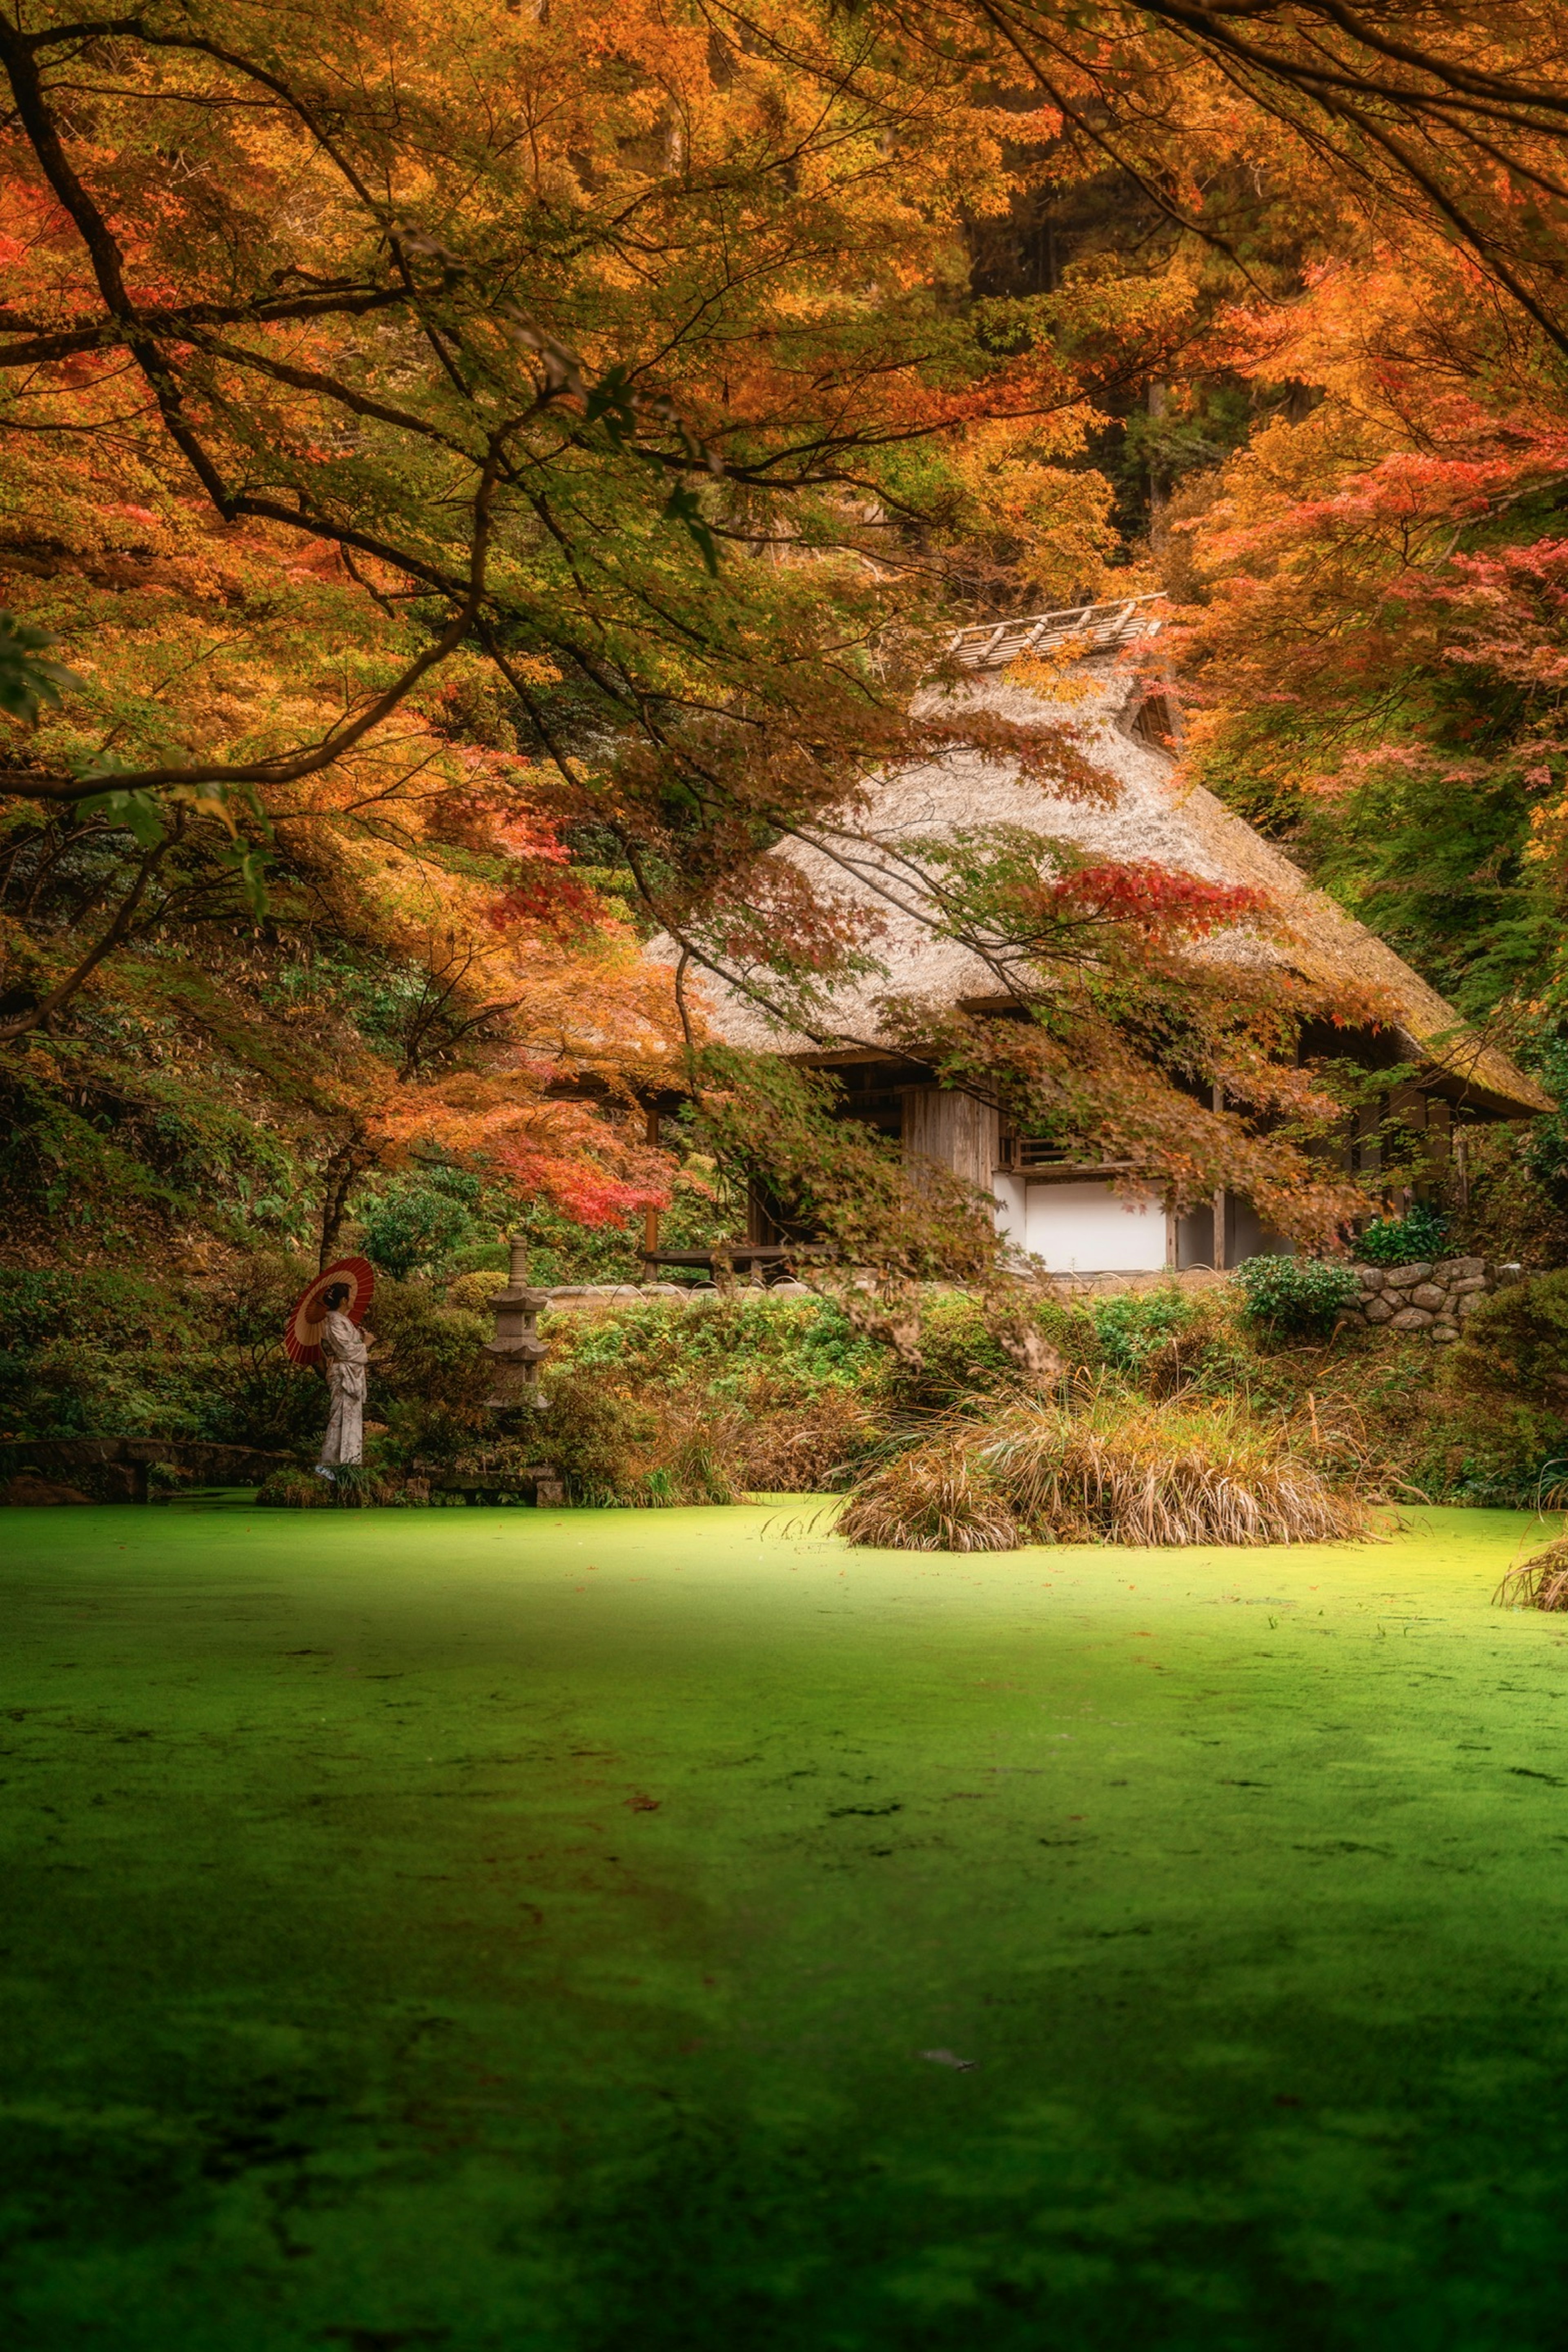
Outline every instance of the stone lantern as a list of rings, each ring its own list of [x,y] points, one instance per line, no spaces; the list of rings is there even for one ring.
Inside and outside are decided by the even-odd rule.
[[[528,1284],[528,1244],[515,1238],[510,1244],[508,1286],[493,1295],[491,1302],[495,1318],[495,1337],[485,1348],[496,1365],[495,1392],[486,1401],[489,1409],[503,1412],[542,1407],[544,1402],[538,1386],[538,1368],[549,1352],[549,1344],[537,1335],[537,1318],[550,1302],[551,1293]]]

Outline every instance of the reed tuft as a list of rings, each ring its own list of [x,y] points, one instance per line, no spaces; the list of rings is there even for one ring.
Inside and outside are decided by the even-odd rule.
[[[1352,1539],[1368,1533],[1368,1511],[1359,1497],[1334,1486],[1297,1451],[1281,1427],[1256,1420],[1237,1405],[1162,1404],[1101,1394],[1076,1406],[1042,1399],[1020,1399],[990,1416],[950,1423],[941,1435],[876,1470],[857,1486],[838,1527],[851,1543],[897,1549],[968,1550],[1011,1549],[1023,1541],[1110,1542],[1142,1547],[1279,1545]]]
[[[1504,1576],[1493,1597],[1496,1605],[1531,1608],[1547,1612],[1568,1610],[1568,1537],[1545,1547]]]
[[[895,1455],[858,1483],[837,1523],[837,1531],[858,1547],[926,1551],[979,1552],[1014,1550],[1024,1538],[1015,1517],[979,1459],[948,1436]]]

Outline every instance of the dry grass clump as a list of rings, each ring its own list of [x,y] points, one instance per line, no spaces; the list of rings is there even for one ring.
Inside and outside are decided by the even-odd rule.
[[[977,1457],[954,1436],[897,1454],[858,1483],[837,1523],[837,1532],[857,1546],[912,1550],[969,1552],[1011,1550],[1024,1539],[1016,1520]]]
[[[1059,1541],[1107,1540],[1140,1546],[1258,1546],[1342,1539],[1366,1532],[1366,1508],[1356,1496],[1333,1489],[1315,1468],[1293,1452],[1284,1432],[1227,1402],[1210,1407],[1098,1400],[1082,1411],[1026,1401],[1002,1414],[981,1453],[1027,1526]]]
[[[878,1419],[854,1390],[834,1384],[806,1402],[774,1404],[765,1397],[748,1402],[735,1437],[738,1475],[744,1488],[768,1492],[819,1492],[844,1482],[848,1465],[864,1459],[881,1435]]]
[[[1367,1509],[1357,1496],[1334,1488],[1298,1453],[1280,1426],[1256,1421],[1237,1406],[1162,1405],[1101,1395],[1076,1408],[1047,1400],[1021,1400],[982,1420],[952,1423],[942,1438],[888,1465],[860,1483],[838,1525],[850,1542],[897,1549],[1004,1549],[1023,1541],[1111,1542],[1137,1546],[1256,1546],[1348,1539],[1367,1533]]]
[[[1568,1611],[1568,1537],[1545,1547],[1504,1576],[1494,1595],[1494,1604],[1549,1611]]]

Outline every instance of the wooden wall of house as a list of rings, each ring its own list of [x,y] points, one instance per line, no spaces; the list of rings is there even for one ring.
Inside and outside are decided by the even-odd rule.
[[[930,1087],[910,1088],[903,1093],[902,1136],[903,1155],[913,1170],[922,1161],[943,1168],[983,1192],[991,1192],[1000,1146],[998,1109],[956,1089]]]

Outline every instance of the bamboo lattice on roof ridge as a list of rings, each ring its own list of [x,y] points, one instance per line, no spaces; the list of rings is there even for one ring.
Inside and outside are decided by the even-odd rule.
[[[1079,640],[1082,657],[1111,651],[1138,637],[1154,635],[1163,623],[1144,608],[1166,601],[1157,591],[1135,597],[1058,610],[1002,622],[970,625],[957,630],[947,650],[964,668],[999,668],[1025,656],[1043,655]]]

